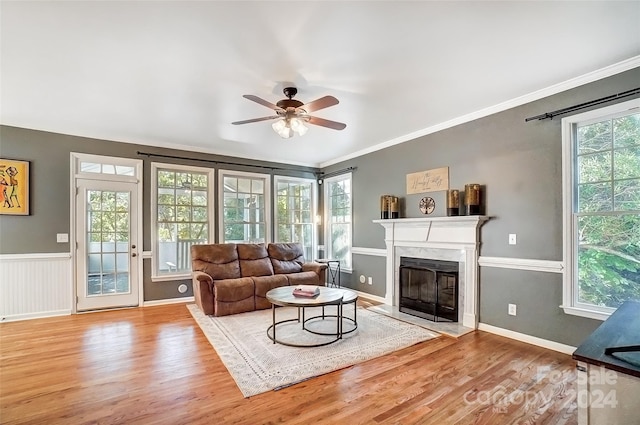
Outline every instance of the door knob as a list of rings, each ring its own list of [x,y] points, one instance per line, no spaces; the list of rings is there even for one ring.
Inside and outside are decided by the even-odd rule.
[[[132,257],[136,257],[138,255],[136,253],[132,253]]]
[[[135,249],[136,247],[136,245],[132,245],[132,247],[130,248]]]

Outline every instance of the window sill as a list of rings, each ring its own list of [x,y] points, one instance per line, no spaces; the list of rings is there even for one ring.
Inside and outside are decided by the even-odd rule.
[[[580,308],[568,306],[559,306],[564,310],[565,314],[568,314],[587,318],[604,321],[604,320],[608,319],[611,313],[607,313],[591,310]]]
[[[192,278],[191,272],[186,274],[178,274],[164,275],[160,275],[152,276],[151,279],[152,282],[162,282],[173,281],[184,280],[186,279],[191,280]]]

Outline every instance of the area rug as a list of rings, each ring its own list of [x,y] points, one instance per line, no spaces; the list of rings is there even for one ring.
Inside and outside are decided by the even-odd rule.
[[[220,317],[207,316],[196,306],[192,304],[187,306],[196,321],[236,382],[245,398],[272,390],[280,389],[316,376],[347,367],[439,336],[421,327],[397,320],[359,307],[357,311],[358,328],[352,332],[344,335],[343,339],[326,346],[311,348],[291,347],[274,343],[265,333],[272,322],[271,309]],[[303,331],[298,322],[290,322],[278,326],[276,331],[278,340],[303,344],[324,342],[331,338]],[[320,332],[335,332],[336,326],[335,318],[310,320],[307,324],[308,329]],[[276,309],[277,320],[297,317],[297,308],[286,307]],[[345,306],[346,317],[353,317],[353,306]],[[313,317],[320,313],[307,308],[306,317]],[[352,324],[345,321],[344,332],[354,328]]]

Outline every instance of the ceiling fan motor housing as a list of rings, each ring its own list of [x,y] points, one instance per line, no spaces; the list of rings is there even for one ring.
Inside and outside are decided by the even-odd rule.
[[[303,103],[297,100],[289,99],[284,99],[277,102],[276,105],[281,108],[286,110],[288,108],[297,108],[303,105]]]
[[[286,110],[288,108],[297,108],[303,105],[303,103],[297,100],[292,99],[297,93],[297,88],[293,87],[285,87],[283,90],[284,95],[289,99],[284,99],[277,102],[276,105],[281,108]]]

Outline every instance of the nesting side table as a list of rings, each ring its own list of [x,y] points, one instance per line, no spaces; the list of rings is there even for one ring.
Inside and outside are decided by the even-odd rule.
[[[340,277],[340,260],[336,259],[315,259],[316,262],[328,265],[326,277],[326,286],[330,287],[334,287],[341,288]]]

